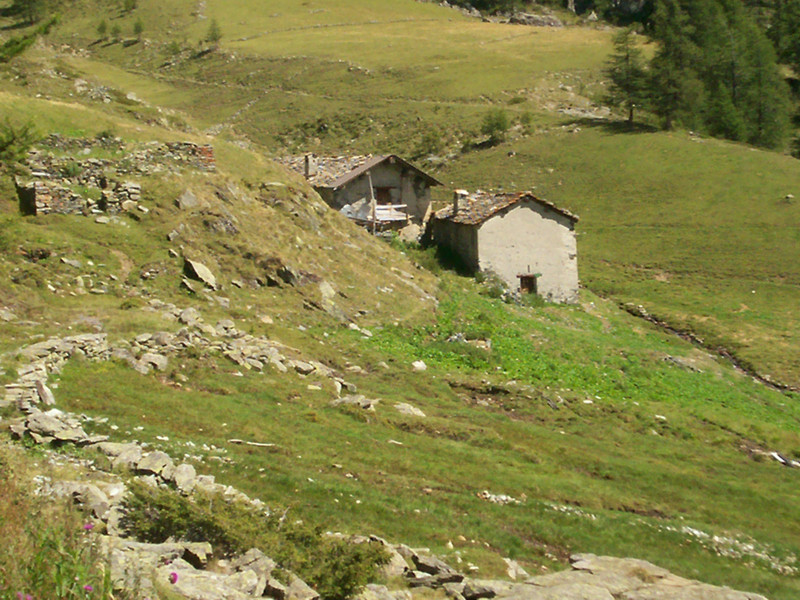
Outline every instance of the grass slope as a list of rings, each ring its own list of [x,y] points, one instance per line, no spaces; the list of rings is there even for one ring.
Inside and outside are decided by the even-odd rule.
[[[784,196],[798,193],[799,163],[780,154],[674,133],[629,132],[594,121],[575,121],[558,112],[589,108],[603,93],[600,70],[610,49],[611,31],[582,27],[550,29],[483,23],[442,7],[406,0],[399,2],[270,3],[269,11],[246,0],[208,2],[202,15],[194,2],[176,2],[167,7],[150,0],[142,0],[134,13],[109,15],[125,31],[140,17],[145,24],[147,43],[97,43],[92,0],[83,0],[83,10],[71,12],[55,38],[91,48],[89,56],[29,56],[31,71],[60,65],[66,73],[142,98],[148,107],[114,103],[106,109],[185,126],[212,130],[232,140],[245,135],[276,154],[288,151],[391,151],[414,155],[432,151],[445,154],[479,139],[480,122],[490,106],[505,106],[514,120],[526,119],[528,135],[493,150],[454,155],[439,174],[456,187],[533,188],[578,211],[583,218],[580,248],[584,282],[600,294],[641,305],[680,328],[693,330],[710,344],[727,347],[760,372],[792,385],[800,385],[800,365],[795,353],[800,327],[796,317],[798,208]],[[224,34],[221,49],[193,57],[212,17],[218,21]],[[31,80],[30,87],[53,93],[54,83]],[[433,131],[440,139],[432,148],[425,136]]]
[[[653,330],[587,290],[582,307],[508,307],[470,280],[417,268],[414,261],[436,268],[427,254],[400,255],[324,208],[302,181],[283,172],[262,156],[291,149],[410,150],[432,128],[445,132],[446,152],[474,139],[486,108],[501,103],[516,117],[531,112],[530,133],[495,149],[458,155],[441,172],[458,186],[530,188],[582,214],[581,267],[589,286],[620,301],[644,302],[657,313],[737,352],[778,379],[797,381],[796,261],[798,208],[781,200],[797,185],[797,163],[783,156],[720,142],[691,140],[683,133],[622,132],[568,119],[557,110],[590,104],[611,33],[589,29],[539,30],[478,23],[439,7],[413,2],[274,3],[274,12],[209,0],[202,19],[195,3],[142,1],[133,15],[109,15],[127,32],[137,17],[144,20],[147,43],[93,44],[97,4],[87,0],[70,9],[55,39],[90,48],[88,54],[40,46],[11,64],[0,79],[0,106],[19,117],[34,117],[42,129],[89,136],[109,128],[131,140],[207,139],[200,131],[215,131],[220,173],[212,176],[156,177],[142,181],[148,215],[109,227],[80,217],[19,218],[10,181],[1,183],[0,249],[0,301],[17,311],[22,323],[0,323],[0,349],[5,352],[46,335],[103,328],[114,338],[179,326],[141,309],[148,297],[199,307],[208,321],[232,317],[243,330],[272,337],[341,370],[368,396],[382,399],[375,414],[332,407],[330,392],[294,375],[243,373],[222,357],[189,355],[171,361],[168,373],[144,377],[119,364],[70,363],[58,382],[57,397],[66,408],[112,419],[114,439],[135,438],[198,457],[197,467],[270,502],[290,503],[297,514],[336,529],[378,533],[478,565],[480,574],[502,574],[502,556],[518,557],[531,569],[557,569],[571,550],[640,556],[687,576],[789,599],[798,596],[796,473],[762,457],[768,450],[799,458],[797,397],[770,391],[685,343]],[[239,289],[229,281],[259,274],[259,258],[274,256],[332,282],[339,307],[374,330],[367,340],[318,309],[320,287]],[[193,297],[178,288],[181,262],[169,256],[166,234],[182,222],[190,226],[182,249],[205,260],[221,277],[230,309],[211,295]],[[63,257],[80,259],[90,277],[109,283],[109,295],[83,294]],[[190,57],[213,16],[225,32],[222,50]],[[172,202],[187,187],[210,203],[207,211],[183,215]],[[241,232],[230,237],[211,232],[206,223],[231,213]],[[109,89],[109,103],[77,92],[76,77]],[[521,505],[494,505],[476,496],[482,489],[523,499]],[[232,437],[276,443],[273,451],[228,445]],[[393,407],[407,401],[427,412],[424,419],[401,416]],[[30,262],[26,250],[49,248],[50,258]],[[431,369],[415,374],[409,364],[422,357]],[[446,341],[458,332],[474,343]],[[473,342],[490,338],[488,352]],[[1,380],[12,380],[12,361]],[[143,281],[145,269],[161,274]]]
[[[447,169],[447,177],[475,186],[535,189],[538,193],[577,212],[582,218],[580,225],[581,274],[585,286],[620,301],[645,305],[650,312],[705,339],[710,346],[725,346],[762,372],[796,386],[800,381],[800,359],[794,350],[800,343],[800,324],[796,309],[800,283],[800,205],[785,196],[800,192],[800,163],[794,159],[726,142],[694,138],[682,133],[625,133],[580,123],[577,132],[550,132],[483,153],[467,155]],[[507,154],[509,148],[517,152],[510,160]]]

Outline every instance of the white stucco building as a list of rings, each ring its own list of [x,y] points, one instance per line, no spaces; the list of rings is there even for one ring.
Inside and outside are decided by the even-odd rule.
[[[575,228],[578,217],[528,192],[511,194],[469,193],[457,190],[450,206],[437,212],[432,219],[433,242],[454,251],[470,269],[495,273],[512,289],[534,292],[551,302],[572,303],[577,301],[579,288]]]

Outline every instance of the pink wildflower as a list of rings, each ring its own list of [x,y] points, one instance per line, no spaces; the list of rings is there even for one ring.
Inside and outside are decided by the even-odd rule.
[[[94,523],[90,522],[88,522],[82,526],[85,531],[91,531],[94,527]]]
[[[171,584],[175,584],[178,580],[178,573],[176,572],[171,572],[169,576],[169,581]]]
[[[92,592],[94,588],[93,587],[92,585],[88,584],[86,585],[84,585],[83,588],[86,592]]]

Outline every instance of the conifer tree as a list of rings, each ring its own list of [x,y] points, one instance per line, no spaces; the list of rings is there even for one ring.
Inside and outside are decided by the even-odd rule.
[[[771,24],[768,30],[768,35],[773,43],[779,59],[794,68],[796,74],[800,77],[800,0],[777,0]]]
[[[141,41],[142,36],[144,29],[144,25],[141,19],[136,19],[138,20],[134,23],[133,32],[139,41]]]
[[[216,19],[212,19],[206,36],[205,41],[215,46],[217,45],[221,39],[222,35],[221,29]]]
[[[38,22],[45,10],[45,0],[14,0],[9,10],[9,12],[21,15],[28,23],[33,24]]]
[[[742,99],[745,111],[750,115],[749,124],[748,141],[754,144],[767,147],[782,147],[790,130],[790,97],[788,87],[777,68],[774,50],[768,40],[758,32],[748,48],[748,55],[750,67]]]
[[[644,105],[646,96],[647,84],[643,55],[636,42],[632,28],[628,28],[618,33],[614,38],[614,51],[607,63],[605,72],[610,81],[610,85],[605,101],[610,106],[614,107],[621,106],[628,112],[627,122],[632,125],[634,121],[634,113],[635,109]]]
[[[659,0],[656,4],[653,20],[653,35],[661,44],[651,63],[650,76],[650,95],[653,112],[661,118],[666,129],[671,129],[676,122],[693,128],[697,124],[704,94],[703,86],[696,71],[698,65],[700,52],[691,39],[694,29],[688,17],[677,0]]]

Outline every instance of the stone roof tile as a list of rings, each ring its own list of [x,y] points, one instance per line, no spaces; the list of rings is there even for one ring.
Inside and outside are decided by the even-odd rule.
[[[453,204],[436,212],[434,217],[438,220],[447,220],[455,223],[469,225],[477,225],[484,222],[494,215],[506,208],[524,201],[533,201],[562,215],[574,222],[578,221],[579,217],[568,211],[558,207],[549,201],[536,197],[530,192],[504,193],[488,193],[480,190],[459,199],[459,209],[457,214],[453,215]]]
[[[427,179],[431,185],[441,185],[441,183],[431,176],[403,159],[395,155],[356,155],[352,156],[312,156],[315,166],[313,175],[306,180],[314,187],[337,189],[370,169],[387,160],[395,160],[405,167],[414,170],[421,176]],[[305,155],[284,157],[276,160],[281,164],[305,176]]]

